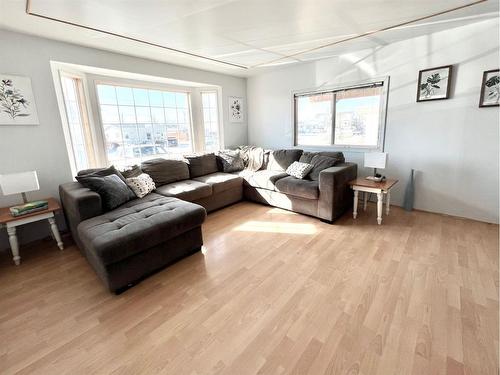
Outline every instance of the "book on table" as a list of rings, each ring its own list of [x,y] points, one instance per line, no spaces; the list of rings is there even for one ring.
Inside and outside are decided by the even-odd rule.
[[[12,215],[16,217],[19,216],[25,215],[31,213],[46,210],[48,207],[48,201],[46,200],[38,200],[40,201],[35,201],[31,202],[21,205],[10,207],[10,211]]]

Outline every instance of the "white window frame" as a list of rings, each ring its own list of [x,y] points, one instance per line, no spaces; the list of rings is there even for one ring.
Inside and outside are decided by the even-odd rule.
[[[313,150],[333,150],[355,152],[384,151],[387,112],[390,77],[385,76],[347,84],[326,86],[319,88],[291,91],[292,123],[293,146],[297,148],[305,148]],[[382,81],[383,92],[381,96],[381,101],[379,119],[378,139],[375,147],[371,145],[367,146],[359,145],[337,145],[333,144],[327,145],[300,145],[297,141],[298,137],[297,124],[297,111],[295,97],[303,95],[314,95],[331,92],[367,87]],[[336,112],[332,112],[332,140],[333,142]]]

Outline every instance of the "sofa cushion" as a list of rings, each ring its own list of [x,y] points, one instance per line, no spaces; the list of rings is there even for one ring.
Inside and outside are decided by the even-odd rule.
[[[311,163],[313,157],[317,155],[322,156],[327,156],[332,158],[336,160],[336,164],[342,163],[345,162],[344,156],[342,152],[334,152],[326,151],[314,152],[304,151],[299,160],[301,162],[307,163]]]
[[[297,162],[294,162],[287,168],[286,173],[291,176],[301,179],[304,179],[309,173],[313,168],[313,165],[308,163],[299,162],[295,161]]]
[[[153,193],[144,198],[133,200],[128,207],[123,207],[99,216],[81,222],[78,226],[78,233],[87,251],[90,251],[106,265],[117,262],[148,249],[201,225],[206,217],[206,212],[204,208],[198,205],[171,197],[164,197]]]
[[[121,172],[116,169],[112,164],[110,167],[106,168],[99,168],[87,169],[78,171],[76,179],[78,180],[78,177],[88,176],[91,177],[99,177],[108,176],[114,174],[118,176],[123,182],[126,182],[124,177]]]
[[[156,193],[164,196],[173,197],[189,201],[193,201],[212,195],[212,187],[208,184],[193,180],[185,180],[168,184],[158,187],[155,191]]]
[[[239,150],[222,150],[217,153],[217,161],[220,167],[219,169],[227,173],[239,171],[244,169],[244,162]]]
[[[238,175],[220,172],[216,172],[218,173],[214,173],[194,178],[194,180],[210,185],[212,187],[213,195],[233,188],[237,188],[242,185],[243,181],[242,177],[238,176]]]
[[[187,160],[189,168],[190,178],[193,178],[213,173],[218,172],[217,161],[215,154],[211,153],[209,154],[200,155],[194,156],[185,156],[186,161]]]
[[[140,165],[143,172],[149,174],[155,183],[156,187],[161,186],[172,182],[189,179],[189,171],[188,166],[185,161],[170,159],[157,158],[145,161]]]
[[[97,193],[100,195],[103,209],[106,211],[112,210],[121,205],[136,197],[134,193],[124,181],[119,178],[117,174],[112,174],[105,176],[98,176],[91,174],[92,175],[75,176],[79,183]]]
[[[333,158],[326,156],[316,155],[312,158],[311,163],[313,166],[313,168],[310,173],[309,176],[310,179],[316,181],[319,179],[319,175],[322,170],[335,166],[336,163],[337,165],[337,160]]]
[[[297,197],[308,199],[318,199],[319,195],[319,186],[318,181],[312,181],[308,180],[298,179],[292,176],[289,176],[284,178],[280,179],[276,182],[276,190],[283,193]]]
[[[301,155],[303,151],[299,149],[290,149],[286,150],[274,150],[270,152],[269,157],[269,161],[266,168],[267,170],[271,170],[284,172],[292,163],[299,160]]]
[[[126,169],[120,171],[120,172],[123,176],[125,179],[130,178],[134,178],[139,176],[144,173],[138,165],[135,165],[131,166]]]
[[[150,176],[145,173],[143,173],[136,177],[126,178],[126,183],[132,190],[138,198],[142,198],[151,192],[156,189],[154,182]]]
[[[261,170],[254,172],[249,172],[245,170],[238,173],[244,180],[247,184],[253,187],[259,188],[263,188],[269,190],[275,190],[275,184],[277,180],[289,176],[284,172],[268,170]]]

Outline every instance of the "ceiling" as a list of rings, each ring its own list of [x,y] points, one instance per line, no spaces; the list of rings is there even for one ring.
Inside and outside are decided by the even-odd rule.
[[[374,48],[393,42],[471,23],[498,16],[498,1],[490,0],[432,17],[434,14],[470,4],[475,0],[210,0],[29,0],[27,14],[25,0],[0,0],[0,27],[73,43],[172,63],[242,76],[247,76],[271,67],[332,57],[355,50]],[[360,37],[356,36],[390,27],[391,29]],[[409,23],[417,18],[422,20]],[[342,40],[355,37],[348,41]]]

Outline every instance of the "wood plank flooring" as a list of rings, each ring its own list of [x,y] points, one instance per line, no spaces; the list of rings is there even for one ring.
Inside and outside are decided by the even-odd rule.
[[[14,267],[7,253],[0,254],[0,374],[227,374],[342,374],[357,375],[451,374],[464,375],[498,374],[499,325],[498,318],[498,226],[422,212],[407,212],[394,207],[382,226],[376,226],[375,207],[371,205],[354,220],[348,214],[331,226],[316,219],[265,206],[244,202],[211,214],[204,225],[205,253],[198,253],[151,277],[118,297],[105,290],[88,264],[73,245],[60,252],[51,240],[21,248],[22,265]]]

